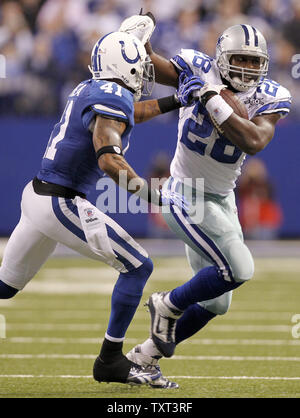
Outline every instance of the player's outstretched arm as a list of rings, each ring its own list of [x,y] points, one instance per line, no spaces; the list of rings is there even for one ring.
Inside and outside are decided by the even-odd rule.
[[[136,102],[134,105],[134,120],[136,124],[144,122],[149,120],[161,114],[161,111],[157,100],[155,99],[151,99],[153,100],[147,100],[140,102]]]
[[[157,116],[171,111],[179,108],[182,106],[178,98],[177,93],[172,95],[164,98],[147,100],[140,102],[136,102],[134,105],[134,118],[136,124],[141,123],[149,120]]]
[[[145,46],[146,50],[150,57],[154,65],[155,71],[155,78],[156,82],[160,84],[172,86],[176,88],[178,87],[178,75],[172,63],[167,59],[154,52],[150,42],[147,42]]]
[[[176,192],[166,192],[156,189],[148,187],[147,181],[137,175],[131,166],[127,162],[122,154],[122,145],[121,136],[124,132],[126,128],[126,124],[113,119],[107,119],[97,115],[93,133],[93,142],[100,169],[108,175],[119,185],[126,188],[130,193],[137,193],[138,196],[150,203],[160,206],[171,204],[183,209],[188,210],[188,205],[183,196]],[[120,171],[125,171],[127,175],[120,179]],[[119,183],[121,179],[122,184]]]
[[[240,117],[233,112],[231,115],[221,126],[225,136],[233,143],[243,151],[250,155],[254,155],[264,149],[274,136],[275,126],[280,117],[278,114],[274,114],[258,116],[249,121]]]

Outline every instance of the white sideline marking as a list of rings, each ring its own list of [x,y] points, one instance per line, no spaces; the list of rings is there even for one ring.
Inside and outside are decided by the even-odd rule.
[[[258,376],[166,376],[170,379],[215,379],[236,380],[300,380],[300,377],[286,377],[274,376],[270,377]]]
[[[231,309],[226,315],[224,322],[228,322],[242,320],[247,320],[286,321],[290,321],[293,311],[288,311],[276,312],[268,311],[264,312],[260,311],[244,311]],[[97,310],[97,319],[99,315],[106,316],[109,314],[103,310],[98,311],[100,309],[99,305],[94,306],[92,305],[90,310],[67,310],[69,309],[47,310],[47,316],[53,319],[82,318],[80,319],[95,318],[95,310]],[[17,300],[16,304],[16,299],[4,300],[0,300],[0,308],[3,307],[10,310],[10,314],[19,315],[22,310],[22,317],[35,315],[37,311],[36,309],[27,309],[28,306],[32,306],[32,299],[28,298],[27,302]],[[135,318],[149,318],[149,314],[145,311],[141,310],[135,314]],[[35,301],[35,296],[33,296],[33,297]]]
[[[300,377],[292,377],[270,376],[167,376],[168,378],[173,379],[213,379],[236,380],[277,380],[296,381],[300,380]],[[90,375],[0,375],[0,378],[46,378],[55,379],[60,378],[64,379],[68,378],[81,379],[81,378],[86,379],[90,379],[94,378]]]
[[[178,360],[213,361],[287,361],[300,362],[300,357],[259,356],[186,356],[176,355],[171,358],[171,360]],[[75,359],[79,360],[86,359],[95,359],[97,356],[97,354],[0,354],[0,359]]]
[[[176,356],[176,355],[172,357],[172,359],[177,360],[192,360],[205,361],[209,360],[216,361],[291,361],[296,362],[300,361],[300,357],[296,357],[262,356]]]
[[[44,267],[38,274],[39,280],[30,282],[23,291],[28,294],[82,294],[86,293],[103,294],[111,294],[112,290],[117,278],[117,272],[112,269],[105,266],[91,267],[82,267],[54,268]],[[261,280],[269,280],[264,278],[264,274],[275,272],[293,273],[299,271],[299,260],[294,258],[288,259],[265,259],[257,261],[256,272],[256,279]],[[170,265],[156,266],[151,277],[150,287],[154,282],[167,282],[174,281],[174,277],[180,277],[182,282],[186,281],[192,274],[189,266],[173,265],[170,261]],[[284,281],[296,281],[299,277],[287,277]]]
[[[213,324],[209,327],[209,331],[220,332],[290,332],[291,330],[291,326],[289,325],[224,325],[213,325]]]
[[[191,340],[182,342],[182,344],[205,345],[248,345],[271,346],[300,346],[300,340],[276,340],[268,339],[270,340],[250,339],[191,339]],[[34,343],[61,344],[99,344],[104,340],[101,338],[63,338],[35,337],[10,337],[3,340],[3,344],[10,343],[26,343],[30,344]],[[126,338],[126,342],[131,344],[135,344],[140,343],[140,339],[134,338]]]
[[[93,331],[102,330],[107,328],[107,324],[90,324],[86,323],[78,324],[68,324],[70,323],[62,324],[40,323],[14,323],[10,324],[7,324],[7,329],[17,331],[21,330],[26,331],[36,330],[43,331],[50,331],[54,330],[61,331],[63,330],[68,331]],[[210,332],[277,332],[281,332],[285,333],[291,331],[291,325],[230,325],[226,324],[218,325],[212,325],[208,328]],[[145,331],[145,323],[141,324],[135,324],[135,329],[141,331]]]

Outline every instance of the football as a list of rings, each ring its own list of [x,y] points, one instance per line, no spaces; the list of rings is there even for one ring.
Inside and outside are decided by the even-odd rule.
[[[228,89],[222,89],[220,93],[221,97],[225,100],[227,104],[231,106],[234,112],[239,116],[245,119],[249,119],[248,114],[247,108],[246,107],[240,100],[237,95],[230,90]]]

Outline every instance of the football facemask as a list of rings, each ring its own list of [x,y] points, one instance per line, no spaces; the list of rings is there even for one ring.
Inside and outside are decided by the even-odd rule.
[[[236,25],[225,30],[218,40],[216,50],[216,60],[221,76],[228,81],[234,89],[245,92],[251,88],[259,86],[267,75],[269,59],[266,42],[262,34],[255,28],[249,25]],[[241,67],[236,65],[232,65],[232,57],[236,55],[250,56],[258,58],[259,62],[259,68],[253,68]]]

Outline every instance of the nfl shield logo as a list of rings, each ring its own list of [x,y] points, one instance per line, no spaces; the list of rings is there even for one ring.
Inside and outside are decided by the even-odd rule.
[[[93,209],[87,208],[89,209],[85,209],[84,211],[87,217],[88,216],[90,219],[92,217],[94,213]]]

